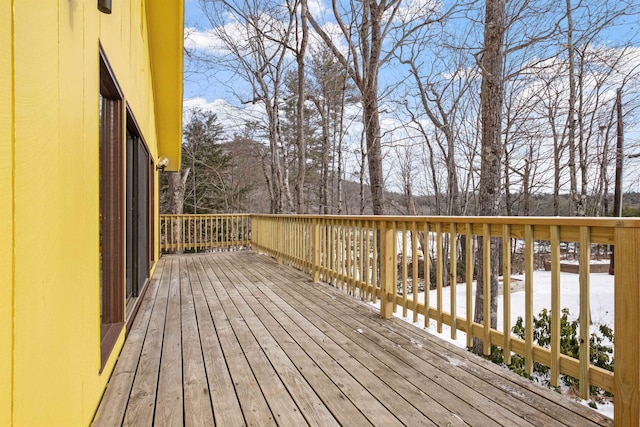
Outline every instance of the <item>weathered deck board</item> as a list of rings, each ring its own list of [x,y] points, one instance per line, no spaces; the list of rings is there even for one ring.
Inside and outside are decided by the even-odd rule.
[[[170,263],[163,263],[156,268],[156,283],[153,283],[141,305],[127,340],[128,351],[121,354],[116,367],[110,379],[109,386],[105,392],[94,423],[95,427],[116,425],[120,425],[123,421],[132,386],[135,378],[141,351],[143,346],[153,308],[159,288],[166,287],[169,280],[170,270]],[[161,282],[161,286],[157,286],[157,279]]]
[[[204,281],[200,269],[201,265],[197,263],[196,268],[200,281],[200,286],[193,286],[192,289],[202,345],[202,350],[215,422],[219,425],[242,426],[245,422],[240,405],[235,393],[230,393],[229,390],[233,390],[234,386],[228,369],[220,369],[226,366],[226,362],[213,322],[209,306],[205,294],[205,288],[210,287],[209,281]]]
[[[213,425],[214,421],[205,368],[199,332],[199,325],[197,321],[192,289],[200,286],[199,279],[192,263],[187,263],[184,258],[180,260],[181,278],[181,299],[183,370],[184,414],[185,426],[194,426]]]
[[[179,272],[179,260],[175,259],[166,263],[165,268],[170,268],[171,276],[169,285],[162,353],[162,359],[160,367],[158,382],[158,390],[155,405],[155,413],[156,425],[179,426],[183,424],[182,369],[175,369],[175,366],[182,366],[181,310],[180,308],[181,302]]]
[[[526,380],[397,319],[385,320],[370,306],[327,285],[311,283],[309,276],[251,252],[236,252],[162,257],[96,416],[95,425],[215,425],[221,426],[252,425],[479,425],[612,425],[612,420]]]

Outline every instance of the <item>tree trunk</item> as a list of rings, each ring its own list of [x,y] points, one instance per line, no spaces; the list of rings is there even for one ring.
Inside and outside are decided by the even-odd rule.
[[[569,160],[570,188],[570,197],[574,210],[572,214],[579,212],[580,199],[577,188],[576,153],[576,145],[575,141],[576,131],[576,92],[575,69],[575,51],[573,43],[573,25],[571,4],[571,0],[566,0],[567,26],[567,43],[569,66],[568,74],[569,82],[569,105],[567,121],[569,133],[568,134]]]
[[[307,15],[308,11],[307,6],[307,0],[300,0],[301,8],[300,19],[302,33],[302,37],[297,55],[297,80],[298,88],[297,111],[297,118],[296,137],[298,149],[298,167],[295,187],[297,203],[296,210],[298,214],[305,214],[305,205],[304,188],[306,168],[306,143],[304,133],[304,121],[305,117],[304,113],[305,95],[305,58],[308,35]]]
[[[186,181],[189,175],[190,170],[188,167],[182,174],[179,172],[168,172],[168,190],[169,202],[168,204],[169,214],[180,215],[183,213],[185,193],[186,189]],[[173,231],[172,241],[178,244],[182,242],[182,220],[177,219],[172,222],[171,228]],[[180,253],[184,252],[180,249],[173,252],[174,253]]]
[[[360,195],[360,215],[364,215],[365,209],[365,176],[364,172],[366,159],[366,151],[364,129],[361,134],[360,143],[360,150],[361,152],[359,170],[359,179],[360,189],[359,187]]]
[[[499,215],[501,158],[503,151],[501,136],[501,129],[502,107],[504,94],[503,83],[503,50],[505,26],[505,5],[504,0],[486,0],[484,35],[484,47],[481,60],[482,78],[481,96],[482,128],[481,169],[479,196],[479,215],[484,216],[494,216]],[[491,301],[484,301],[483,288],[483,256],[483,246],[490,243],[481,238],[478,241],[478,249],[476,257],[476,269],[478,275],[474,321],[480,323],[484,323],[484,304],[490,304],[491,317],[490,322],[491,327],[497,327],[498,259],[500,255],[498,245],[493,243],[491,253]],[[482,341],[476,337],[474,341],[474,352],[482,354]]]
[[[368,164],[372,203],[372,207],[374,215],[384,215],[384,186],[382,166],[382,154],[380,140],[380,129],[378,105],[377,92],[377,86],[371,86],[366,89],[363,98],[363,115],[367,148]]]

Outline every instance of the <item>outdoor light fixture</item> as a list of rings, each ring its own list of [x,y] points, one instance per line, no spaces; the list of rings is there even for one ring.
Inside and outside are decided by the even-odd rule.
[[[107,14],[111,14],[112,10],[112,0],[98,0],[98,8],[100,12]]]
[[[164,171],[169,162],[169,159],[165,157],[160,157],[158,160],[156,167],[156,170],[163,171]]]

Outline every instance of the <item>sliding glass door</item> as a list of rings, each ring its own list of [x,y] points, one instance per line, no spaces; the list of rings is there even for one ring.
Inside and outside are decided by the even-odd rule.
[[[151,180],[153,175],[150,171],[151,163],[149,154],[130,113],[127,118],[127,135],[126,206],[126,294],[128,303],[133,298],[138,297],[149,277],[150,263],[150,256],[149,252],[150,244],[151,208]]]

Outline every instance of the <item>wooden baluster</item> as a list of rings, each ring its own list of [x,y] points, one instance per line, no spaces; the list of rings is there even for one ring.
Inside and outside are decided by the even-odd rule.
[[[345,227],[344,222],[340,219],[339,234],[339,254],[340,258],[339,269],[339,274],[342,291],[346,291],[347,284],[345,280],[346,259],[345,258]]]
[[[353,237],[353,221],[348,221],[347,224],[347,273],[348,287],[349,295],[354,295],[355,291],[353,288]]]
[[[467,334],[467,347],[473,347],[473,324],[474,310],[472,289],[473,275],[473,243],[473,228],[472,224],[466,224],[466,250],[465,259],[466,299],[466,312]]]
[[[590,383],[589,379],[590,365],[590,282],[591,237],[589,227],[583,226],[580,229],[580,256],[579,273],[580,295],[580,312],[579,316],[580,332],[579,358],[580,364],[579,393],[581,399],[588,399],[590,394]]]
[[[380,243],[378,238],[379,234],[381,237],[382,230],[379,222],[375,221],[373,223],[373,257],[372,262],[373,266],[372,273],[372,283],[373,289],[372,302],[374,305],[377,301],[379,289],[381,288],[380,281],[381,272],[379,266],[380,261],[378,248]]]
[[[457,232],[455,223],[451,223],[450,226],[450,270],[449,280],[450,300],[451,330],[451,339],[455,340],[457,337],[457,308],[456,306],[457,302],[456,298],[457,274]]]
[[[491,249],[490,228],[490,224],[483,224],[483,308],[483,322],[484,326],[483,343],[483,354],[487,356],[491,354],[491,281]]]
[[[412,301],[413,321],[415,324],[418,320],[418,295],[419,291],[418,280],[419,258],[418,255],[417,224],[414,220],[411,225],[411,236],[412,258]]]
[[[336,265],[335,261],[336,253],[336,241],[335,220],[331,220],[329,234],[328,232],[329,239],[328,243],[329,257],[329,271],[330,283],[335,287],[335,271]]]
[[[364,234],[365,228],[364,223],[360,220],[358,220],[358,234],[359,240],[357,255],[358,253],[358,276],[359,298],[366,298],[366,284],[365,280],[364,263]]]
[[[182,234],[181,245],[180,250],[184,250],[186,247],[187,242],[185,239],[186,235],[185,233],[185,229],[187,229],[189,222],[188,217],[186,217],[182,219],[182,231],[181,229]]]
[[[558,226],[551,226],[550,230],[551,260],[550,258],[551,274],[551,338],[550,345],[551,351],[550,382],[553,387],[559,387],[560,365],[560,326],[561,328],[560,317],[560,230]]]
[[[407,226],[406,221],[403,224],[401,235],[402,241],[402,303],[402,307],[403,317],[406,318],[407,316],[407,306],[408,298],[407,300],[408,288],[408,273],[407,250]]]
[[[393,222],[381,221],[380,264],[380,290],[381,294],[380,309],[380,313],[381,317],[387,319],[392,317],[394,312],[394,305],[396,290],[396,285],[394,282],[394,271],[396,268],[396,259],[395,242],[396,238],[395,225]]]
[[[369,221],[365,221],[365,230],[364,228],[365,240],[364,252],[363,256],[365,257],[364,276],[365,289],[368,291],[365,294],[365,298],[370,301],[372,301],[372,282],[371,278],[372,276],[371,272],[370,251],[371,250],[370,243],[371,234],[370,232]]]
[[[321,248],[321,229],[319,221],[320,220],[314,219],[312,224],[313,228],[313,259],[312,263],[313,281],[317,283],[320,279]]]
[[[533,283],[533,273],[534,269],[533,264],[534,259],[533,246],[533,225],[525,225],[525,312],[525,371],[528,375],[532,375],[533,371]]]
[[[502,237],[503,285],[503,332],[504,336],[503,351],[503,357],[504,363],[508,365],[511,364],[511,277],[511,241],[510,224],[504,224],[502,228]]]
[[[438,222],[436,225],[436,293],[437,319],[437,332],[442,334],[442,303],[443,281],[443,246],[442,223]]]
[[[430,312],[429,314],[430,304],[430,255],[429,257],[430,249],[430,227],[428,222],[425,222],[424,229],[423,246],[423,270],[424,284],[423,289],[425,310],[424,319],[424,327],[427,328],[429,327]]]
[[[393,251],[394,267],[392,272],[394,288],[393,289],[393,312],[396,313],[397,311],[397,304],[398,300],[397,296],[398,292],[398,256],[397,258],[398,250],[397,244],[398,230],[398,224],[394,222],[393,225],[393,232],[394,236],[393,241],[393,248],[392,253]]]

